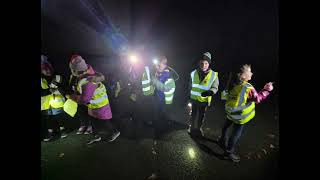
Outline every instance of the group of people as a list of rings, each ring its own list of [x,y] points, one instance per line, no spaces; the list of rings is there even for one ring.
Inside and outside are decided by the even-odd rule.
[[[112,114],[111,107],[107,91],[104,83],[105,79],[103,74],[95,71],[80,55],[73,55],[70,60],[69,65],[71,73],[66,91],[61,86],[63,79],[61,76],[54,73],[53,68],[46,56],[41,55],[41,111],[46,123],[47,134],[43,141],[51,141],[56,133],[62,138],[68,137],[65,128],[65,119],[61,117],[64,112],[64,105],[67,100],[72,100],[78,104],[76,115],[74,117],[80,119],[80,126],[76,134],[92,134],[92,138],[87,142],[90,144],[104,140],[113,141],[119,137],[120,131]],[[143,65],[143,70],[139,71],[133,67],[127,70],[127,73],[122,73],[127,78],[118,78],[113,85],[115,89],[113,96],[116,98],[121,96],[121,91],[127,91],[128,96],[124,98],[128,103],[128,115],[137,125],[141,123],[137,117],[137,98],[140,93],[148,100],[152,101],[153,105],[154,115],[152,119],[152,125],[154,128],[154,146],[162,136],[166,128],[166,119],[168,119],[168,110],[173,102],[175,92],[176,84],[174,76],[175,71],[168,66],[168,59],[163,55],[155,66]],[[225,105],[226,119],[224,126],[222,128],[222,134],[218,142],[225,152],[225,156],[235,162],[239,162],[240,158],[235,152],[235,147],[238,142],[243,130],[245,126],[255,115],[255,104],[259,103],[265,99],[274,88],[271,82],[267,83],[261,91],[257,92],[249,82],[252,76],[251,65],[244,64],[239,70],[235,79],[230,86],[221,93],[221,99],[226,101]],[[199,58],[199,66],[190,73],[190,81],[189,85],[190,99],[192,105],[191,122],[187,131],[191,137],[200,137],[205,136],[202,129],[207,109],[210,105],[213,97],[218,91],[219,83],[218,72],[213,71],[210,67],[213,59],[210,52],[204,52]],[[107,137],[100,133],[100,127],[109,131]],[[233,126],[232,134],[228,138],[227,131]]]

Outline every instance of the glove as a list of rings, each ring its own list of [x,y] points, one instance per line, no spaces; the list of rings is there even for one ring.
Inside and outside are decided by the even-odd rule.
[[[273,89],[273,87],[272,82],[270,82],[266,84],[265,85],[263,89],[267,91],[272,91]]]
[[[213,91],[207,90],[209,91],[202,92],[201,95],[202,97],[213,96],[214,95]]]

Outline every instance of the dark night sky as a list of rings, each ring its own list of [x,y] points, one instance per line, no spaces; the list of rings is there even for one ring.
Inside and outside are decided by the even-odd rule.
[[[91,0],[58,0],[52,1],[42,0],[42,51],[46,53],[57,68],[67,67],[67,63],[71,54],[77,51],[94,64],[113,63],[116,45],[110,45],[109,40],[112,34],[104,28],[113,26],[120,34],[128,40],[133,40],[134,47],[144,46],[146,51],[166,54],[171,64],[184,80],[195,66],[195,62],[201,53],[208,51],[212,52],[214,59],[214,69],[220,72],[222,80],[227,72],[233,70],[241,64],[250,63],[254,72],[253,83],[261,86],[267,81],[278,81],[278,0],[223,0],[199,1],[139,0],[123,1],[111,0],[105,1]],[[181,86],[185,86],[187,81],[181,81]]]

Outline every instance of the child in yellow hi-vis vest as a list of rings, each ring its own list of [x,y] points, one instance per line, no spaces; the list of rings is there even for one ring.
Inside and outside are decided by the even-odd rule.
[[[61,139],[67,137],[66,131],[64,126],[65,122],[65,118],[63,108],[64,103],[65,99],[61,92],[60,86],[61,86],[62,79],[60,75],[54,75],[52,66],[48,61],[46,56],[41,55],[41,112],[43,119],[42,123],[46,124],[44,128],[47,132],[45,132],[46,136],[43,140],[46,142],[52,140],[54,136],[54,130],[59,126],[57,131],[60,135]]]
[[[234,162],[240,162],[240,157],[234,153],[236,144],[239,140],[246,123],[248,123],[255,115],[255,104],[260,102],[266,99],[269,94],[269,92],[273,90],[273,86],[271,82],[267,83],[261,91],[257,92],[253,86],[248,82],[251,78],[253,74],[251,71],[251,66],[246,64],[240,68],[240,72],[237,74],[238,78],[237,77],[238,82],[234,83],[230,90],[226,90],[222,92],[221,97],[222,100],[226,100],[225,107],[227,118],[225,123],[222,129],[222,135],[219,141],[219,143],[225,151],[225,156],[230,159]],[[233,130],[228,140],[226,136],[227,131],[233,124]]]

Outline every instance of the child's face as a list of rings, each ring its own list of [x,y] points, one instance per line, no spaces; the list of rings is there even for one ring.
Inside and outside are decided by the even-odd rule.
[[[241,79],[245,81],[247,81],[251,80],[253,73],[251,71],[251,67],[244,67],[244,70],[241,76]]]
[[[201,60],[199,65],[201,70],[204,71],[204,72],[208,70],[209,66],[209,65],[208,61],[204,60]]]

